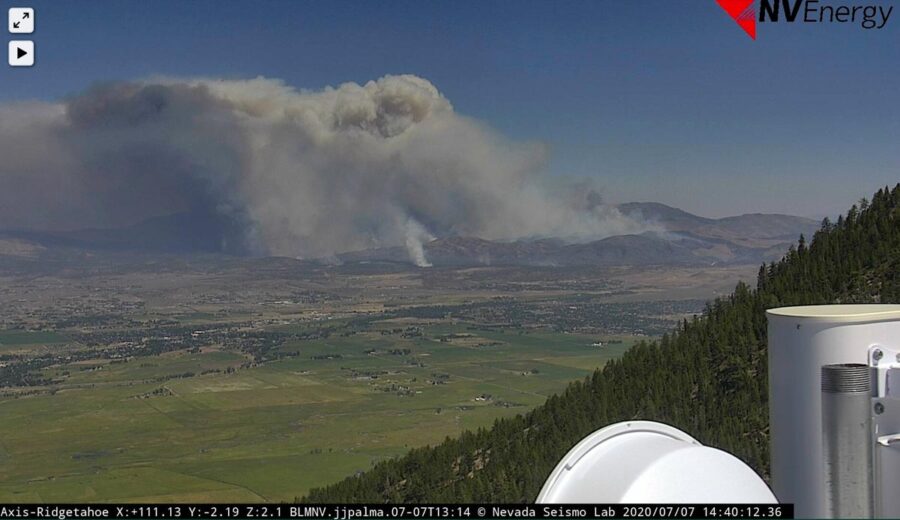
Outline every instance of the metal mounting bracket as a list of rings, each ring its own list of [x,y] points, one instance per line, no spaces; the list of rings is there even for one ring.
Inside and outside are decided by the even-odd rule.
[[[870,347],[868,353],[869,366],[876,371],[877,377],[875,382],[873,395],[879,397],[896,397],[900,398],[900,349],[876,344]]]
[[[900,350],[882,345],[873,345],[868,352],[869,365],[873,370],[875,383],[871,402],[872,438],[873,457],[874,509],[876,518],[900,518],[900,493],[895,492],[900,481]]]

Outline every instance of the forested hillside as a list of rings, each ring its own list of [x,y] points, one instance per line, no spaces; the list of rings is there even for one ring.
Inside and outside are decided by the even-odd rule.
[[[702,316],[687,321],[659,341],[641,343],[585,380],[572,383],[563,394],[549,398],[544,405],[523,416],[497,421],[492,428],[469,432],[434,447],[416,449],[401,458],[380,463],[367,473],[312,492],[304,500],[314,502],[514,502],[533,501],[547,476],[560,458],[586,434],[617,421],[644,419],[668,423],[685,430],[705,444],[723,448],[742,458],[763,475],[768,477],[768,431],[765,309],[779,306],[847,302],[900,302],[900,183],[893,189],[880,190],[870,201],[862,200],[834,223],[825,220],[809,245],[802,236],[780,262],[761,267],[756,288],[740,283],[731,296],[711,302]]]

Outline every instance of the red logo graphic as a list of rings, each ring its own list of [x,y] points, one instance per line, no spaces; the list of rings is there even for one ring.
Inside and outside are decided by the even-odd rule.
[[[735,21],[752,39],[756,40],[756,12],[753,6],[754,0],[717,0],[718,5],[727,12]]]

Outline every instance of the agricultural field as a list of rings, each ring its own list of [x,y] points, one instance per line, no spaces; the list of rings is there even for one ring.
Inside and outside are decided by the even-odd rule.
[[[56,382],[51,393],[27,396],[7,392],[0,402],[0,502],[89,501],[181,502],[192,501],[290,501],[311,488],[338,480],[416,446],[436,443],[463,430],[489,426],[496,418],[525,411],[624,352],[634,341],[633,337],[603,337],[564,333],[493,330],[451,320],[418,321],[407,319],[372,321],[364,329],[323,339],[286,342],[278,347],[278,359],[249,365],[247,353],[209,346],[120,359],[89,359],[43,367],[44,377]],[[61,339],[52,333],[39,336],[3,333],[9,344]],[[284,333],[295,327],[281,326]]]
[[[87,501],[214,502],[290,501],[315,488],[367,469],[377,462],[529,410],[622,353],[636,341],[657,336],[702,310],[705,301],[757,267],[620,269],[517,267],[430,268],[360,262],[336,266],[280,258],[240,259],[217,257],[98,257],[59,265],[0,263],[0,502],[83,502]]]

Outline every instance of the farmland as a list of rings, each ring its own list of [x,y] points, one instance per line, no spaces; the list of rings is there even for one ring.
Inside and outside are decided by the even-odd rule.
[[[132,501],[137,502],[228,502],[289,501],[314,488],[370,468],[376,462],[531,409],[568,384],[623,353],[634,341],[655,335],[702,308],[702,301],[678,293],[682,278],[696,279],[697,273],[684,273],[652,288],[662,299],[638,297],[645,287],[604,272],[589,273],[566,270],[536,272],[425,270],[395,272],[364,266],[298,268],[290,263],[261,270],[239,267],[102,270],[66,275],[6,276],[0,294],[0,502]],[[732,271],[721,273],[721,286],[731,282]]]
[[[375,461],[405,452],[409,447],[436,442],[467,429],[490,425],[495,418],[526,410],[626,349],[631,339],[605,347],[592,347],[593,337],[558,334],[523,334],[474,330],[458,325],[426,325],[423,337],[406,338],[381,335],[392,323],[373,323],[373,331],[346,338],[285,344],[282,351],[298,355],[246,369],[239,368],[248,359],[237,353],[201,348],[199,352],[175,351],[114,364],[100,359],[53,367],[51,377],[69,375],[53,394],[0,400],[0,501],[116,500],[161,501],[225,500],[230,501],[289,500],[306,489],[366,469]]]

